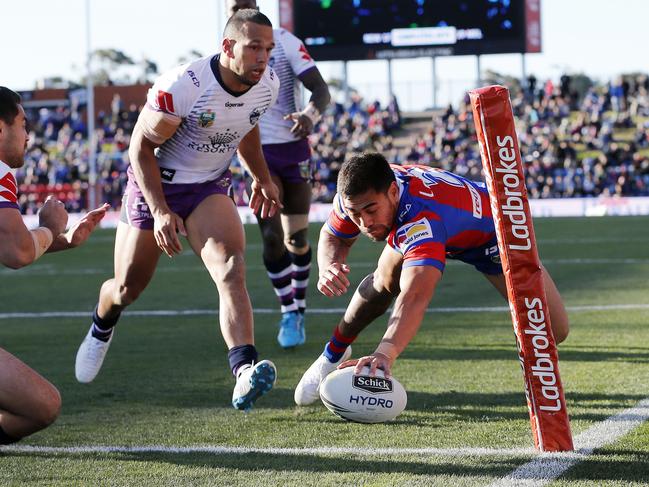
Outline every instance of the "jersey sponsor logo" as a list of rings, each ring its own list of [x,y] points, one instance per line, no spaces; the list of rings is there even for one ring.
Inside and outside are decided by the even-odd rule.
[[[226,101],[225,103],[225,107],[228,108],[240,107],[244,106],[244,103],[242,102],[232,102]]]
[[[215,120],[215,113],[209,109],[205,112],[203,112],[199,114],[198,121],[198,125],[203,128],[207,128],[212,126]]]
[[[200,87],[200,81],[192,70],[188,70],[187,72],[193,83],[196,87]]]
[[[235,131],[236,132],[230,132],[230,129],[226,129],[226,132],[218,132],[211,136],[209,136],[210,143],[214,146],[222,145],[226,145],[231,143],[239,137],[239,133]]]
[[[176,113],[175,112],[172,94],[161,90],[159,90],[157,96],[157,108],[162,111],[172,114]]]
[[[427,219],[423,218],[422,219],[409,223],[398,229],[396,237],[398,245],[403,251],[415,243],[423,240],[432,238],[433,234],[431,226]]]
[[[301,58],[304,60],[309,61],[313,61],[313,59],[312,58],[303,44],[301,44],[299,50],[298,50],[301,54]]]
[[[175,176],[176,170],[172,169],[164,168],[160,168],[160,170],[161,178],[166,181],[172,181],[174,176]]]

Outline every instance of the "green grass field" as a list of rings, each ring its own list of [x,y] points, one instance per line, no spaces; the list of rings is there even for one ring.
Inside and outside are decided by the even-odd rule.
[[[72,252],[44,256],[37,264],[19,271],[2,270],[0,343],[58,386],[64,399],[63,413],[54,425],[18,444],[58,448],[51,450],[0,450],[0,485],[363,485],[474,486],[490,484],[535,458],[528,416],[509,314],[505,311],[477,311],[460,308],[504,307],[505,303],[480,275],[468,266],[451,262],[431,307],[443,309],[429,313],[418,336],[395,365],[393,372],[409,392],[407,410],[392,423],[376,425],[348,424],[329,413],[321,403],[301,409],[293,405],[293,390],[301,375],[320,352],[349,297],[328,300],[311,288],[309,305],[321,311],[307,315],[307,345],[288,352],[276,345],[277,304],[261,264],[261,247],[257,228],[248,226],[248,285],[255,310],[256,338],[261,357],[274,360],[279,372],[277,387],[247,415],[229,406],[233,382],[227,365],[226,349],[217,327],[215,289],[199,260],[188,252],[172,260],[164,257],[151,285],[129,311],[199,310],[185,316],[123,315],[100,376],[89,386],[75,382],[73,357],[89,325],[99,286],[112,273],[113,231],[99,231],[85,246]],[[581,219],[537,219],[535,225],[541,256],[563,294],[571,315],[572,334],[560,348],[561,374],[575,436],[649,396],[649,219],[622,217]],[[642,485],[649,484],[649,425],[645,424],[580,461],[549,485],[571,486]],[[362,238],[353,249],[350,262],[354,284],[372,270],[382,247]],[[385,329],[385,317],[369,328],[354,344],[355,357],[371,352]],[[7,313],[85,312],[55,317],[7,317]],[[154,449],[210,446],[245,448],[215,451]],[[99,452],[98,446],[135,447],[132,451]],[[342,447],[351,449],[325,452],[324,447]],[[428,452],[389,450],[431,448]],[[315,239],[319,226],[313,226],[310,233]],[[591,309],[600,304],[614,309]],[[64,450],[57,447],[90,447]],[[246,448],[265,448],[251,453]]]

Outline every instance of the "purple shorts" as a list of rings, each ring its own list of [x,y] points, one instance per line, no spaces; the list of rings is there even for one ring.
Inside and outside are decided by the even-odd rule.
[[[232,196],[231,174],[229,170],[215,180],[201,183],[173,184],[162,183],[165,199],[171,211],[178,214],[184,221],[204,199],[213,194],[220,194]],[[123,196],[120,217],[120,221],[137,228],[147,230],[153,230],[154,221],[148,206],[131,170],[129,165],[127,186]]]
[[[311,158],[311,151],[307,139],[303,139],[293,142],[278,144],[268,144],[261,146],[271,174],[277,176],[283,181],[291,183],[298,183],[311,182],[313,178],[313,166]]]

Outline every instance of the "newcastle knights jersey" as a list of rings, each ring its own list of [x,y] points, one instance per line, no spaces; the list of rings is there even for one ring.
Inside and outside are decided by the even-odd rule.
[[[483,247],[487,257],[497,251],[495,229],[487,190],[484,183],[474,182],[449,172],[424,166],[409,165],[403,166],[391,165],[400,193],[400,200],[394,223],[387,240],[388,244],[403,255],[403,267],[422,265],[431,265],[443,272],[447,258],[455,258],[469,262],[473,261],[476,249]],[[337,194],[334,200],[334,206],[326,224],[331,233],[342,238],[355,238],[359,233],[359,229],[344,211],[341,197]]]
[[[199,183],[217,179],[227,170],[242,138],[257,125],[262,115],[276,102],[280,82],[272,68],[267,67],[260,81],[244,93],[233,93],[224,85],[219,72],[219,55],[202,58],[180,66],[160,76],[148,92],[147,103],[150,108],[176,116],[182,120],[173,136],[156,149],[155,154],[159,164],[163,182],[175,184],[182,183]]]
[[[17,185],[16,180],[9,166],[1,160],[0,163],[0,208],[12,208],[19,209],[17,202]]]

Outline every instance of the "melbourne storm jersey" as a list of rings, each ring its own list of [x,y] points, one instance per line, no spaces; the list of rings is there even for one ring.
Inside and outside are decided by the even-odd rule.
[[[461,258],[476,249],[495,242],[495,230],[486,186],[482,183],[474,182],[449,172],[424,166],[407,165],[403,166],[391,165],[400,191],[400,201],[395,220],[387,240],[389,245],[404,256],[403,266],[430,265],[444,271],[446,258]],[[342,238],[355,238],[360,231],[345,212],[339,194],[334,198],[334,207],[326,223],[331,233]]]
[[[303,108],[300,103],[299,82],[298,77],[311,69],[316,68],[315,63],[300,40],[291,33],[283,29],[273,29],[275,46],[271,53],[269,64],[281,81],[277,103],[270,108],[260,121],[262,145],[292,142],[299,139],[289,131],[295,122],[283,119],[285,115],[299,111]]]
[[[17,203],[17,185],[16,180],[9,166],[1,160],[0,162],[0,208],[13,208],[18,209],[19,207]]]
[[[152,109],[162,111],[181,118],[181,122],[173,136],[163,143],[155,152],[161,171],[163,182],[175,184],[180,183],[198,183],[216,179],[227,170],[242,138],[258,123],[261,116],[275,103],[279,87],[279,80],[272,68],[267,67],[261,80],[244,93],[240,94],[231,92],[222,81],[219,72],[219,55],[202,58],[180,66],[160,76],[148,92],[147,103]]]

